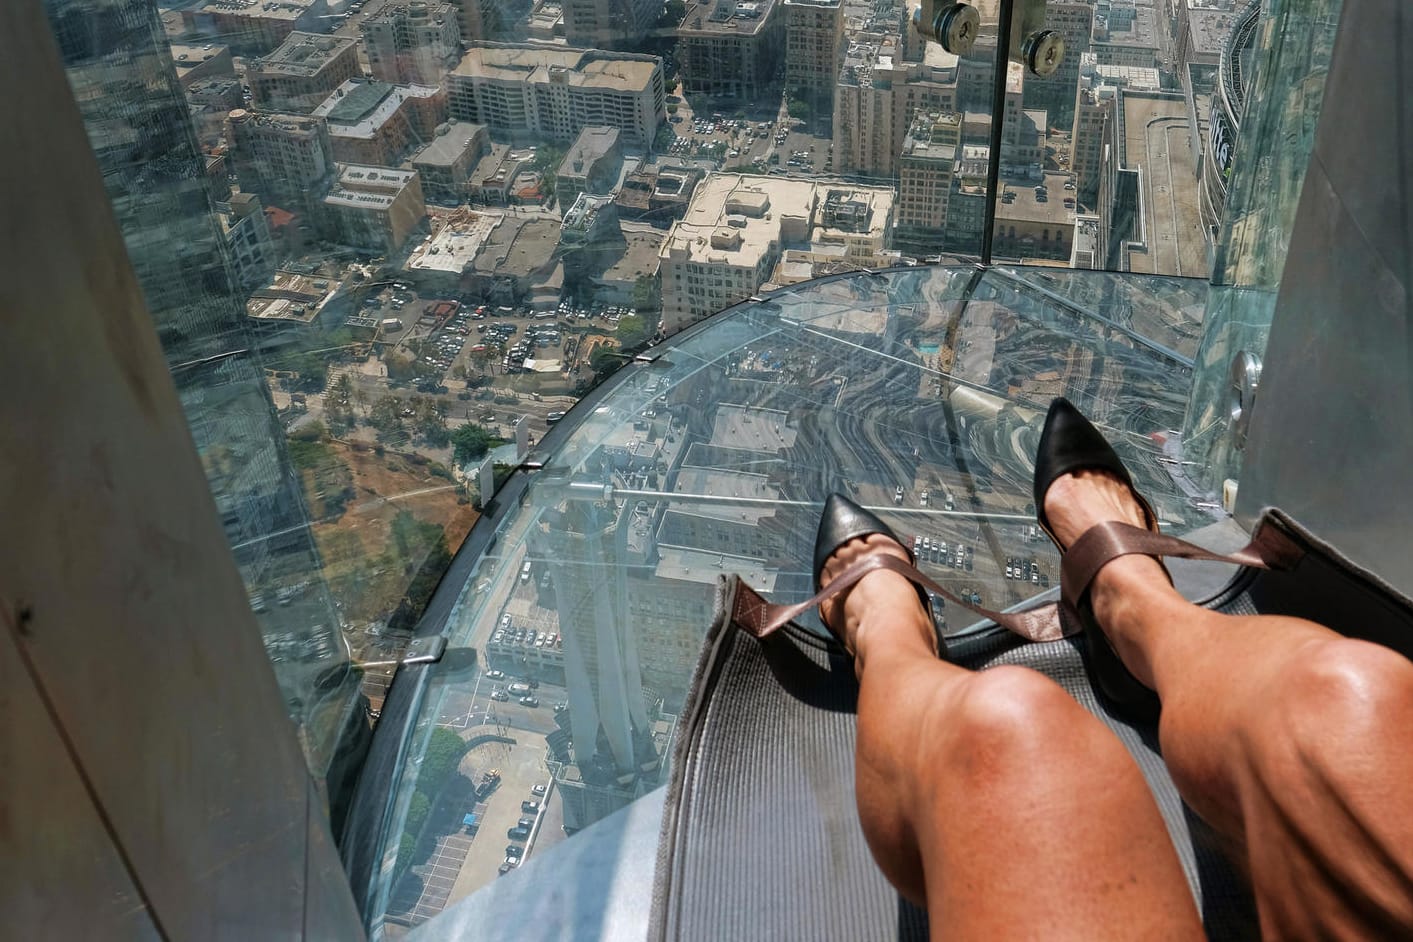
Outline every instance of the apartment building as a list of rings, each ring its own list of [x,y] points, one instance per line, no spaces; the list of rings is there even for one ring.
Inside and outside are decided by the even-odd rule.
[[[919,61],[902,61],[896,40],[875,38],[850,43],[836,80],[833,127],[834,169],[841,173],[856,173],[890,177],[897,173],[897,158],[907,131],[916,115],[928,111],[951,112],[959,110],[958,90],[959,60],[934,44],[928,44]]]
[[[343,244],[390,256],[395,255],[426,217],[426,209],[420,179],[415,171],[389,169],[384,167],[351,165],[343,168],[333,189],[323,200],[330,238]]]
[[[242,56],[257,56],[265,54],[279,46],[295,31],[319,31],[328,13],[327,0],[204,0],[181,11],[183,23],[188,32],[215,37],[229,45],[234,54]]]
[[[249,62],[246,71],[246,82],[250,87],[253,106],[263,111],[308,114],[343,83],[362,74],[357,55],[357,41],[351,38],[295,31],[291,33],[281,45],[268,55]]]
[[[956,165],[961,153],[961,115],[954,113],[932,113],[919,115],[906,136],[899,158],[899,184],[897,208],[897,238],[902,242],[940,250],[947,229],[948,211]]]
[[[1092,205],[1098,189],[1100,166],[1104,144],[1108,139],[1107,123],[1113,119],[1117,88],[1125,88],[1135,91],[1158,92],[1162,86],[1158,69],[1099,64],[1092,53],[1085,57],[1076,98],[1073,127],[1070,170],[1074,174],[1078,194],[1085,203]]]
[[[389,83],[439,86],[461,57],[461,31],[455,8],[449,3],[424,0],[403,0],[384,7],[377,13],[365,19],[360,28],[365,50],[373,77]]]
[[[569,45],[590,48],[622,48],[642,39],[655,27],[662,10],[662,4],[653,0],[562,0],[561,5],[565,38]]]
[[[585,126],[596,125],[617,128],[626,148],[648,150],[665,116],[665,93],[660,59],[646,55],[523,44],[481,44],[472,47],[447,78],[451,113],[457,119],[486,125],[491,131],[534,140],[572,141]]]
[[[258,194],[265,204],[304,213],[316,213],[323,194],[334,180],[335,168],[332,147],[326,122],[320,117],[305,115],[258,113],[237,109],[228,115],[226,136],[229,143],[229,157],[243,192]]]
[[[439,87],[393,85],[376,81],[349,81],[340,87],[313,111],[327,120],[334,158],[339,162],[368,164],[391,167],[399,166],[412,150],[430,140],[447,116],[447,96]]]
[[[867,267],[865,260],[884,256],[893,214],[893,188],[817,183],[813,181],[726,173],[710,174],[698,185],[682,219],[673,224],[659,256],[662,289],[663,327],[670,333],[752,295],[772,275],[784,249],[809,249],[822,256],[856,259],[855,267]]]
[[[842,0],[782,0],[786,41],[785,76],[786,88],[793,93],[802,94],[818,107],[832,108],[835,86],[843,53],[844,20]]]
[[[697,0],[688,4],[685,16],[677,30],[678,39],[677,54],[683,86],[687,92],[744,103],[763,100],[778,93],[777,74],[785,42],[784,18],[780,12],[781,0]]]
[[[477,164],[491,149],[486,127],[453,120],[439,127],[433,139],[416,152],[412,159],[412,166],[421,178],[424,194],[428,200],[446,203],[459,203],[469,198],[472,174]]]

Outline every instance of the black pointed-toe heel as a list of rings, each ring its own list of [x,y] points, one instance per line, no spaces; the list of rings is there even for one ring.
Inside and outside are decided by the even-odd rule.
[[[1052,483],[1062,475],[1081,470],[1105,470],[1127,485],[1144,513],[1147,533],[1158,534],[1158,517],[1151,505],[1134,487],[1131,476],[1102,434],[1064,397],[1052,401],[1038,445],[1034,478],[1034,499],[1038,523],[1062,555],[1062,601],[1078,618],[1085,633],[1089,667],[1096,686],[1115,706],[1131,716],[1155,716],[1160,706],[1155,692],[1141,683],[1124,665],[1094,617],[1088,594],[1089,583],[1102,565],[1117,556],[1136,551],[1146,531],[1120,524],[1100,524],[1112,538],[1101,550],[1096,527],[1082,535],[1075,545],[1085,542],[1084,559],[1064,559],[1074,547],[1064,547],[1053,532],[1044,509],[1044,497]],[[1088,573],[1086,577],[1076,578],[1080,569]],[[1133,548],[1124,546],[1125,539]],[[1086,540],[1094,532],[1095,539]]]
[[[852,540],[878,533],[890,538],[905,550],[910,563],[906,565],[895,559],[891,560],[898,565],[887,566],[913,581],[923,608],[935,626],[930,600],[919,581],[925,578],[915,567],[916,559],[908,548],[880,518],[842,495],[833,492],[828,498],[823,509],[816,537],[813,560],[813,575],[814,587],[817,592],[822,590],[821,579],[824,566],[839,548]],[[821,610],[820,619],[842,645],[845,641],[836,629],[825,620]],[[941,633],[936,632],[939,656],[945,657],[945,647]],[[852,581],[862,576],[862,571]]]

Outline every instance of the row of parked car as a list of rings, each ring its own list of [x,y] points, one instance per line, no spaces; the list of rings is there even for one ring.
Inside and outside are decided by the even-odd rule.
[[[515,826],[507,830],[507,836],[513,842],[506,846],[506,856],[499,868],[499,874],[503,875],[518,866],[523,860],[526,849],[524,844],[532,834],[539,815],[543,812],[542,801],[547,791],[547,784],[538,783],[531,787],[532,798],[521,801],[522,815]]]

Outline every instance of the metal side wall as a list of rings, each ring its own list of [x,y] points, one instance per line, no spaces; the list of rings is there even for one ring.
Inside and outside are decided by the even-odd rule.
[[[0,85],[17,91],[0,98],[0,123],[9,130],[0,157],[0,265],[0,555],[0,764],[0,899],[6,914],[5,938],[223,940],[358,939],[363,932],[221,525],[38,0],[11,0],[0,5]]]
[[[1413,57],[1413,9],[1403,0],[1345,0],[1312,158],[1304,185],[1259,386],[1256,392],[1237,501],[1237,514],[1248,526],[1265,505],[1277,505],[1405,593],[1413,593],[1413,342],[1409,304],[1413,280]]]

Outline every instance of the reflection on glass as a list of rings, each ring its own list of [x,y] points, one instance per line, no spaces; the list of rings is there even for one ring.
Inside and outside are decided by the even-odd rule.
[[[1180,278],[1128,282],[1104,273],[1062,272],[1038,286],[1016,271],[923,267],[848,275],[791,287],[737,308],[694,333],[661,345],[658,365],[636,364],[575,428],[530,484],[524,502],[497,521],[497,540],[465,583],[447,629],[452,648],[472,648],[481,667],[470,675],[435,667],[419,718],[418,746],[434,756],[443,738],[457,759],[408,763],[385,847],[385,869],[371,893],[370,920],[392,924],[418,923],[496,876],[533,787],[547,791],[519,842],[532,857],[660,784],[720,576],[735,572],[776,601],[799,601],[811,593],[810,560],[819,507],[829,492],[838,490],[877,510],[911,544],[926,571],[958,594],[989,606],[1013,606],[1058,584],[1058,557],[1035,525],[1030,490],[1033,454],[1049,398],[1066,394],[1097,419],[1154,500],[1169,531],[1184,532],[1211,520],[1212,506],[1186,495],[1175,482],[1167,442],[1182,416],[1203,286]],[[935,611],[949,633],[970,627],[976,618],[938,602]],[[433,867],[446,867],[451,852],[457,875],[449,893]]]
[[[960,57],[911,31],[908,5],[847,0],[671,0],[667,3],[521,0],[45,0],[265,638],[316,773],[353,770],[401,653],[488,494],[478,470],[488,462],[500,481],[561,420],[574,426],[464,583],[451,585],[446,634],[480,658],[468,675],[437,667],[416,718],[367,917],[386,932],[415,923],[660,783],[717,576],[734,570],[779,601],[805,597],[816,507],[834,489],[881,510],[940,581],[987,606],[1015,605],[1054,584],[1055,558],[1030,521],[1030,456],[1048,398],[1068,394],[1109,432],[1178,532],[1204,522],[1210,507],[1168,473],[1180,465],[1175,430],[1197,362],[1202,389],[1225,367],[1226,333],[1211,331],[1199,356],[1211,244],[1219,231],[1218,279],[1269,288],[1271,267],[1290,217],[1259,206],[1272,179],[1289,206],[1305,151],[1280,149],[1289,121],[1313,123],[1313,113],[1292,107],[1328,49],[1334,2],[1314,12],[1301,55],[1277,40],[1302,28],[1279,2],[1266,11],[1229,0],[1044,4],[1044,26],[1065,38],[1066,59],[1045,79],[998,55],[998,0],[979,0],[980,38]],[[567,411],[655,341],[660,363],[638,364],[588,416]],[[1239,125],[1263,169],[1243,176],[1227,145]],[[1242,125],[1244,87],[1257,64],[1262,112]],[[457,870],[452,886],[428,876],[433,854]],[[1001,267],[929,264],[994,255]],[[735,311],[693,334],[679,332],[734,304]],[[938,609],[952,631],[969,625],[966,614]],[[1268,30],[1265,58],[1249,53],[1264,22]]]

